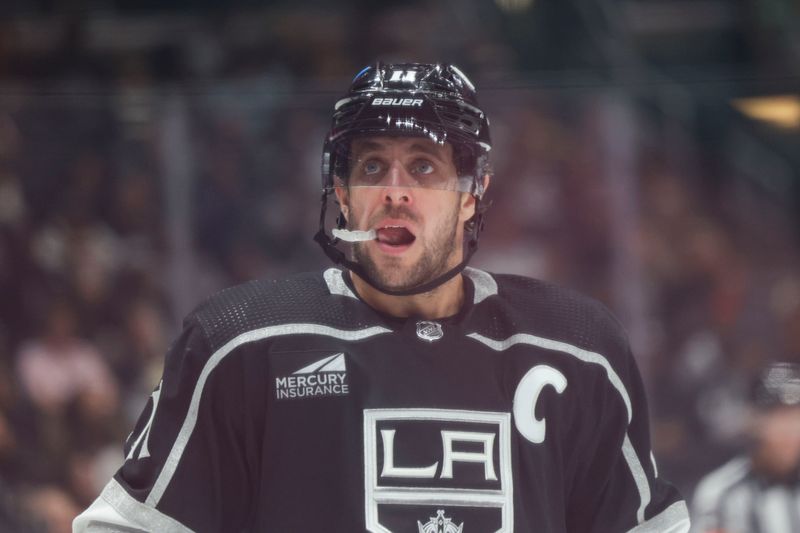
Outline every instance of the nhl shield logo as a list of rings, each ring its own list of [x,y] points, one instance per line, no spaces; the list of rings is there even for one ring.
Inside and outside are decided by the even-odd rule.
[[[416,325],[416,333],[419,338],[428,342],[433,342],[442,338],[443,336],[443,329],[440,323],[430,321],[419,321]]]
[[[445,516],[445,510],[437,510],[437,516],[430,518],[429,522],[423,524],[419,521],[417,521],[418,529],[418,533],[462,533],[463,527],[463,522],[457,526],[453,523],[451,519]]]

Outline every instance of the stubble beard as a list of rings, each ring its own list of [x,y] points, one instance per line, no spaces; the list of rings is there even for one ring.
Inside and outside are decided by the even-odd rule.
[[[451,258],[457,249],[456,236],[457,238],[458,209],[453,209],[448,217],[442,221],[433,233],[434,236],[431,241],[423,243],[423,249],[420,258],[412,265],[405,267],[402,264],[403,259],[399,257],[383,256],[382,261],[383,266],[379,266],[372,256],[368,252],[366,243],[354,243],[352,251],[354,260],[363,267],[369,277],[383,287],[393,290],[409,290],[431,281],[449,270]],[[396,218],[405,218],[388,211],[380,216],[390,216]]]

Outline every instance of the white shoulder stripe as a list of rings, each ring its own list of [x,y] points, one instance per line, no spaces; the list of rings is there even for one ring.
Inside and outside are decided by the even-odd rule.
[[[659,514],[631,529],[627,533],[688,533],[690,529],[690,521],[688,509],[684,501],[677,501]]]
[[[651,493],[649,483],[640,461],[630,440],[629,436],[626,431],[623,443],[622,452],[633,478],[640,496],[640,504],[637,510],[637,522],[641,524],[644,520],[644,514],[646,506],[650,503],[651,497]]]
[[[344,281],[342,272],[340,269],[331,267],[324,271],[323,276],[326,283],[331,294],[345,296],[357,299],[357,297]]]
[[[579,348],[566,343],[522,333],[513,335],[502,341],[494,340],[476,333],[472,333],[467,336],[472,338],[497,351],[504,351],[517,344],[527,344],[550,350],[562,352],[573,356],[584,362],[597,364],[603,367],[611,384],[619,393],[626,406],[629,423],[632,419],[633,414],[630,398],[621,380],[606,358],[600,354]]]
[[[154,508],[144,504],[132,497],[113,477],[92,505],[73,521],[73,533],[109,532],[113,531],[181,533],[192,533],[192,530],[188,528],[173,518],[166,515]]]
[[[343,330],[316,324],[287,324],[282,325],[266,327],[241,334],[216,351],[208,360],[202,370],[194,389],[189,409],[170,453],[155,483],[146,500],[147,505],[155,507],[161,499],[177,468],[197,421],[199,404],[205,384],[210,374],[223,359],[236,348],[244,344],[277,336],[305,334],[326,336],[349,341],[356,341],[392,331],[389,329],[377,326],[356,330]]]
[[[498,287],[496,281],[488,272],[470,267],[466,267],[462,272],[473,282],[474,290],[474,304],[478,304],[485,299],[498,293]]]

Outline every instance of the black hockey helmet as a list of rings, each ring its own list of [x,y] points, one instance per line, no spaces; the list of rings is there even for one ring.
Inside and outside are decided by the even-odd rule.
[[[384,64],[379,62],[362,70],[355,76],[347,93],[335,103],[331,127],[324,141],[322,163],[322,205],[319,231],[314,238],[332,260],[354,271],[374,287],[387,294],[404,295],[427,292],[461,272],[477,248],[479,234],[482,229],[485,206],[481,202],[484,192],[484,177],[491,172],[488,156],[491,146],[488,118],[479,106],[474,85],[456,66],[447,64],[420,64],[416,63]],[[455,268],[428,283],[410,290],[394,291],[376,284],[358,264],[351,261],[335,246],[339,239],[328,235],[324,224],[328,198],[336,186],[346,185],[349,172],[350,147],[353,140],[361,137],[382,136],[420,136],[439,144],[449,143],[453,147],[454,161],[462,192],[468,192],[476,198],[476,213],[466,224],[467,245],[463,261]],[[338,230],[344,228],[345,218],[340,215],[337,220]]]
[[[456,166],[459,176],[472,178],[471,193],[483,196],[483,177],[489,170],[487,157],[491,147],[488,117],[478,106],[474,84],[454,65],[430,64],[379,64],[364,69],[356,75],[347,93],[335,103],[331,128],[324,143],[322,171],[323,189],[330,190],[335,184],[335,176],[345,181],[349,170],[347,159],[351,140],[359,137],[384,135],[425,137],[439,144],[449,143],[453,146]]]

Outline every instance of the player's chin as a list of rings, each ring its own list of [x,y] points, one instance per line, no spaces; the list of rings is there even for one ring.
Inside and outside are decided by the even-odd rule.
[[[379,252],[372,262],[376,270],[375,276],[384,287],[393,290],[404,290],[415,286],[414,280],[419,261],[415,256],[410,253],[405,255],[396,255],[382,254]]]
[[[419,283],[414,282],[412,278],[408,275],[406,271],[396,271],[392,272],[385,272],[380,278],[380,283],[385,288],[394,291],[401,291],[413,289],[417,287]]]

